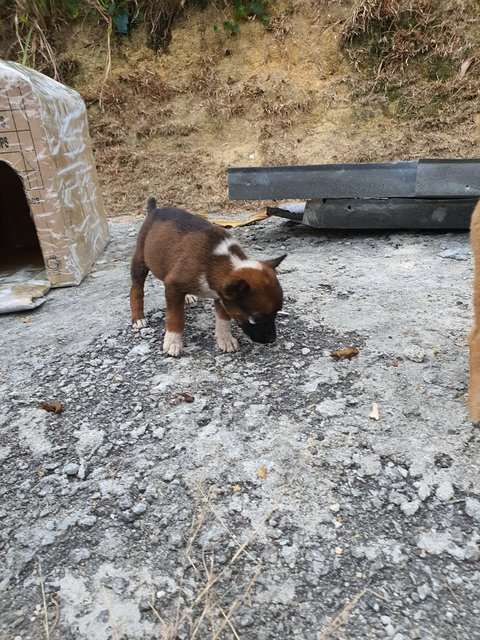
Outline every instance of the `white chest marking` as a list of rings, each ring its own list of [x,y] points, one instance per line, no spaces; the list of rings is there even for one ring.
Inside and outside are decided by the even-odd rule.
[[[205,274],[201,274],[199,278],[198,289],[197,295],[202,298],[208,298],[219,299],[219,296],[217,292],[210,288],[208,281]]]

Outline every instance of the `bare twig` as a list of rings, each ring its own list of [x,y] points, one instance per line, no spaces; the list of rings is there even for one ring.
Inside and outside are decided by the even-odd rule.
[[[53,603],[55,609],[54,618],[53,622],[51,626],[50,632],[53,632],[57,625],[60,617],[60,606],[58,602],[55,598],[51,597],[50,601]]]
[[[199,492],[207,503],[210,509],[217,519],[221,525],[229,535],[236,543],[239,547],[244,546],[240,542],[236,536],[228,527],[212,503],[209,496],[205,494],[200,485],[198,485],[197,488]],[[245,555],[251,559],[255,564],[258,564],[258,560],[255,559],[252,555],[245,551]]]
[[[384,601],[388,601],[388,598],[374,591],[368,587],[366,587],[361,591],[348,603],[347,603],[322,633],[317,640],[324,640],[330,636],[335,631],[345,624],[348,614],[356,605],[365,594],[369,593]]]
[[[42,570],[40,559],[38,559],[38,569],[42,599],[43,612],[44,616],[44,623],[43,623],[45,634],[46,640],[49,640],[50,636],[50,632],[48,616],[48,609],[45,594],[44,584],[44,580]]]
[[[105,588],[102,585],[102,589],[109,614],[110,622],[116,640],[120,640],[120,630],[116,622],[108,595]]]
[[[252,577],[243,594],[234,600],[227,613],[220,609],[225,621],[215,633],[210,640],[217,640],[226,623],[228,623],[230,627],[236,638],[238,638],[238,636],[230,621],[236,611],[241,604],[245,601],[255,582],[261,570],[261,564],[259,564],[256,569]]]

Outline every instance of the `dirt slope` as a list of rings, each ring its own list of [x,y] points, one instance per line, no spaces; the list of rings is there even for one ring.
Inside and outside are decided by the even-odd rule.
[[[144,29],[136,28],[129,37],[113,39],[111,70],[98,104],[108,51],[105,24],[83,21],[57,30],[53,42],[64,81],[78,88],[89,106],[90,126],[109,215],[139,212],[147,196],[154,195],[162,202],[183,205],[197,212],[244,208],[244,203],[228,203],[225,170],[233,166],[411,159],[418,157],[474,157],[480,153],[473,122],[478,109],[479,67],[476,50],[480,35],[475,2],[421,0],[410,13],[398,10],[413,3],[385,0],[317,2],[298,0],[273,3],[270,26],[266,29],[258,22],[243,23],[239,37],[231,37],[221,26],[228,14],[211,7],[205,11],[187,10],[175,24],[168,52],[156,54],[146,47]]]

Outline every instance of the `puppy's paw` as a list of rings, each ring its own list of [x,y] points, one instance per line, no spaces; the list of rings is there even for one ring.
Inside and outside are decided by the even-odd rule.
[[[218,318],[216,318],[215,335],[215,339],[218,346],[222,351],[227,352],[233,352],[237,351],[239,347],[238,342],[232,335],[230,329],[230,321],[226,321]]]
[[[163,347],[163,351],[168,355],[175,357],[177,357],[181,354],[183,347],[182,335],[180,333],[172,332],[167,331],[164,338]]]
[[[238,350],[239,346],[238,341],[231,335],[227,336],[216,336],[216,342],[218,347],[224,352],[230,353]]]
[[[197,296],[191,294],[187,294],[185,297],[185,302],[189,305],[193,305],[197,302],[198,298]]]
[[[140,318],[142,319],[132,320],[132,328],[135,329],[139,329],[144,328],[147,326],[147,322],[146,318]]]

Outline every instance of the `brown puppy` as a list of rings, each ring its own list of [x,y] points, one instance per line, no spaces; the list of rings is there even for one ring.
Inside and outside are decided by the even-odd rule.
[[[473,311],[474,315],[473,326],[470,332],[469,339],[469,366],[470,370],[469,391],[469,411],[471,420],[475,423],[480,422],[480,200],[474,209],[471,220],[470,235],[474,259]]]
[[[150,198],[147,203],[147,216],[138,234],[136,249],[131,265],[132,286],[130,293],[130,302],[133,328],[140,328],[146,326],[144,311],[144,283],[149,270],[164,283],[167,306],[166,313],[166,332],[162,350],[170,356],[179,356],[183,346],[182,336],[184,328],[184,303],[195,296],[215,299],[215,339],[220,349],[226,352],[236,351],[239,345],[230,330],[230,322],[232,318],[253,341],[261,343],[270,343],[276,340],[275,316],[282,306],[283,294],[275,272],[276,268],[286,256],[264,261],[249,260],[240,247],[227,231],[181,209],[167,208],[156,209],[156,199]]]

